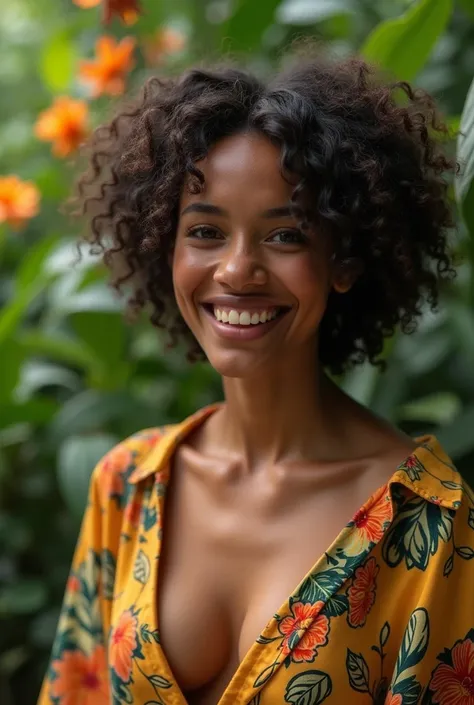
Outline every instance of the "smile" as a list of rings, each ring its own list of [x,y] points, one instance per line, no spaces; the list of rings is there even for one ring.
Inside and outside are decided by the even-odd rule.
[[[254,340],[264,336],[277,326],[286,313],[290,310],[290,307],[270,307],[259,309],[247,310],[243,308],[208,305],[204,304],[202,308],[205,313],[215,332],[220,337],[241,342]]]
[[[230,325],[238,325],[243,326],[258,325],[274,319],[278,314],[278,308],[264,309],[260,311],[254,311],[238,310],[230,308],[220,308],[214,307],[213,310],[214,315],[217,320]]]

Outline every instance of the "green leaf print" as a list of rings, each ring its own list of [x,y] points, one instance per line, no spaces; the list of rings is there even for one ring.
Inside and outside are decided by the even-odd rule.
[[[116,565],[115,558],[109,549],[103,549],[101,553],[101,570],[102,592],[105,599],[109,600],[113,600],[113,594],[115,577]]]
[[[369,685],[369,671],[368,666],[362,654],[357,654],[348,649],[347,648],[346,667],[350,684],[353,689],[359,692],[366,693],[370,692]]]
[[[428,645],[430,632],[428,612],[423,608],[419,608],[414,611],[411,616],[405,632],[397,659],[393,683],[396,683],[403,672],[419,663],[425,655]]]
[[[162,676],[158,675],[151,675],[153,676],[148,676],[148,679],[153,686],[159,688],[163,689],[167,689],[171,687],[173,685],[172,684],[169,680]]]
[[[315,575],[310,575],[304,582],[300,589],[298,597],[298,601],[308,602],[313,604],[320,600],[325,602],[333,595],[348,576],[349,571],[341,567],[327,569]]]
[[[133,578],[144,585],[148,581],[150,574],[150,563],[149,559],[145,553],[141,549],[137,555],[135,562],[133,572]]]
[[[474,508],[470,508],[469,511],[468,520],[468,524],[470,528],[474,530]]]
[[[318,705],[324,701],[332,692],[332,683],[329,675],[323,672],[316,670],[309,670],[293,677],[287,685],[285,696],[285,702],[295,705]]]
[[[329,617],[334,617],[339,616],[348,610],[349,604],[348,597],[345,595],[335,595],[328,600],[322,612]]]
[[[424,498],[417,497],[409,500],[401,507],[395,519],[384,540],[382,552],[383,558],[390,567],[397,567],[404,559],[407,569],[417,568],[423,571],[427,568],[430,556],[437,552],[440,538],[443,542],[448,542],[451,537],[454,511],[428,503]]]
[[[393,695],[397,695],[398,694],[402,696],[403,705],[418,705],[419,700],[422,689],[421,685],[417,681],[413,675],[404,679],[398,683],[392,691]]]
[[[254,688],[259,688],[263,686],[272,676],[274,672],[278,667],[279,663],[277,661],[264,669],[259,675],[255,681],[253,685]]]
[[[456,548],[456,553],[461,557],[466,560],[471,560],[474,556],[474,549],[469,546],[459,546],[457,547]]]
[[[382,647],[386,645],[387,642],[390,635],[390,626],[388,622],[385,622],[385,623],[382,628],[380,634],[380,643]]]

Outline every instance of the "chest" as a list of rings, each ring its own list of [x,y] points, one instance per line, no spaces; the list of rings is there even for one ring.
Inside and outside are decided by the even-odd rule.
[[[204,482],[201,477],[178,464],[173,471],[174,482],[170,486],[166,497],[162,549],[159,562],[158,603],[160,638],[170,666],[183,691],[194,694],[192,703],[209,703],[217,701],[251,647],[266,625],[336,538],[346,523],[367,499],[365,483],[354,482],[336,493],[330,484],[298,483],[288,486],[269,476],[260,476],[229,483],[228,477],[214,483]]]

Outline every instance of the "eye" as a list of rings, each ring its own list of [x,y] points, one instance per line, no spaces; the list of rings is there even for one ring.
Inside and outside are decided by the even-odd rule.
[[[292,245],[299,244],[303,244],[307,242],[306,238],[300,230],[283,230],[279,231],[268,238],[269,241],[277,244]]]
[[[215,229],[211,227],[207,226],[198,226],[189,230],[187,236],[199,240],[205,240],[222,239],[222,235]]]

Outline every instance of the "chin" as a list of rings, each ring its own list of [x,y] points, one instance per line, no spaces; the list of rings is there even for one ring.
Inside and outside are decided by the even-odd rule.
[[[231,378],[249,378],[254,376],[263,363],[263,360],[257,360],[255,355],[249,355],[240,350],[231,350],[224,352],[210,353],[207,357],[210,364],[222,377]],[[266,368],[268,371],[268,364]]]

